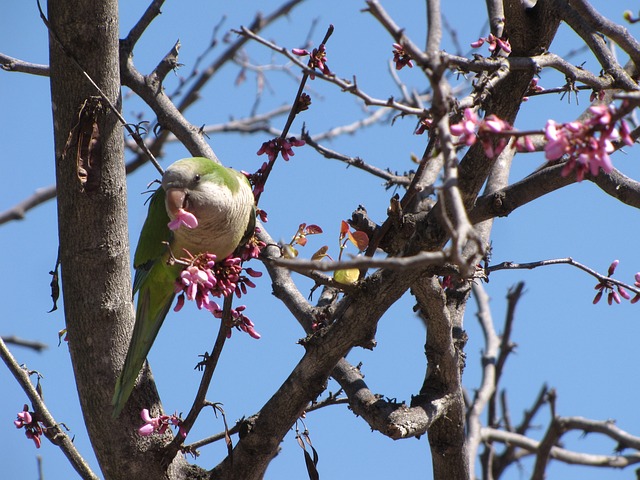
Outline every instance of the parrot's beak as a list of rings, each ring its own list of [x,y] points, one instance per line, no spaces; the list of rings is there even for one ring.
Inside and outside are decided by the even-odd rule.
[[[166,192],[166,200],[165,198],[166,207],[172,218],[173,218],[177,215],[179,210],[185,209],[187,201],[187,195],[185,191],[181,189],[173,188],[169,188]]]

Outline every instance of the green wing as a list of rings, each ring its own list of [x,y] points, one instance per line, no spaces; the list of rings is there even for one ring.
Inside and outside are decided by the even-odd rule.
[[[134,266],[136,270],[133,285],[133,293],[138,295],[134,329],[123,368],[117,380],[114,396],[112,402],[114,407],[113,414],[114,418],[120,414],[134,387],[139,373],[173,301],[175,279],[179,275],[180,267],[167,265],[167,243],[172,236],[167,225],[169,220],[164,203],[165,192],[160,187],[151,198],[148,215],[143,227],[134,257]]]
[[[135,274],[133,284],[133,295],[137,292],[152,268],[154,263],[158,261],[167,251],[167,247],[166,243],[171,239],[171,232],[168,226],[170,220],[165,207],[165,190],[160,186],[154,193],[150,200],[147,218],[145,220],[135,252],[133,265],[135,269]]]

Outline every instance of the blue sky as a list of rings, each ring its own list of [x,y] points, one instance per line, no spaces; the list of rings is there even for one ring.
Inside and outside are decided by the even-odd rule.
[[[512,419],[517,422],[545,382],[558,390],[558,414],[613,420],[632,433],[640,433],[637,339],[640,335],[637,305],[592,305],[594,279],[565,265],[531,271],[495,272],[486,288],[491,297],[496,328],[501,331],[507,288],[519,281],[526,281],[526,293],[519,304],[512,338],[519,346],[507,365],[502,386],[507,388]],[[56,207],[52,201],[29,212],[26,219],[1,226],[0,243],[5,254],[0,286],[4,314],[0,318],[0,333],[42,341],[51,347],[41,355],[18,347],[11,348],[18,361],[44,375],[44,396],[54,416],[72,429],[76,445],[98,471],[82,421],[66,345],[57,346],[57,331],[64,327],[62,309],[50,314],[49,271],[55,263],[57,244]],[[617,203],[586,181],[554,193],[495,222],[493,237],[493,261],[529,261],[570,256],[604,273],[612,259],[620,259],[617,276],[630,282],[640,267],[638,211]],[[326,243],[336,255],[339,224],[361,203],[375,221],[383,221],[391,192],[385,191],[379,180],[300,147],[290,162],[277,164],[261,204],[269,214],[268,232],[276,239],[290,239],[300,222],[319,224],[326,233],[311,239],[301,254],[308,256]],[[230,422],[255,412],[282,382],[304,351],[296,342],[304,334],[286,310],[273,296],[266,275],[246,298],[247,312],[264,338],[256,341],[236,331],[226,347],[208,398],[223,403]],[[379,99],[399,94],[387,71],[392,41],[370,15],[360,12],[364,2],[309,1],[262,33],[287,48],[302,46],[315,19],[319,21],[313,37],[317,43],[330,22],[337,28],[328,46],[328,66],[342,78],[357,76],[360,87]],[[0,199],[0,212],[54,181],[53,144],[48,79],[0,71],[0,174],[5,180]],[[394,442],[374,432],[342,405],[310,414],[305,421],[320,458],[319,469],[322,479],[432,477],[426,437]],[[211,38],[212,28],[226,15],[221,32],[250,23],[257,8],[269,13],[279,2],[246,2],[221,9],[213,2],[192,0],[168,3],[135,49],[135,64],[147,74],[178,38],[182,42],[180,61],[185,65],[178,75],[186,75]],[[372,391],[408,402],[420,387],[424,374],[424,327],[411,311],[413,300],[407,295],[380,321],[375,352],[354,350],[348,360],[361,363]],[[186,411],[200,378],[193,368],[199,354],[211,348],[218,326],[209,316],[190,305],[178,314],[170,314],[149,357],[166,410]],[[11,423],[27,399],[5,368],[0,368],[0,422],[3,440],[0,456],[6,478],[36,478],[36,456],[41,454],[47,479],[74,478],[70,467],[58,449],[46,441],[38,452]],[[402,172],[414,168],[409,155],[423,151],[425,138],[413,135],[414,120],[399,119],[392,125],[371,127],[354,136],[338,137],[327,146],[380,167]],[[228,64],[203,92],[202,100],[188,111],[187,118],[195,125],[219,123],[248,115],[255,100],[256,76],[249,71],[245,83],[233,85],[239,68]],[[0,19],[0,52],[36,63],[48,63],[47,36],[34,3],[9,0]],[[315,103],[295,123],[291,132],[299,133],[303,120],[312,134],[359,119],[363,111],[356,99],[316,80],[308,85]],[[254,172],[264,160],[254,155],[267,135],[212,134],[210,143],[224,164]],[[554,96],[535,98],[523,105],[516,127],[541,128],[548,117],[561,122],[574,118],[589,102],[585,92],[577,105]],[[464,49],[488,29],[474,20],[485,18],[481,2],[464,1],[443,8]],[[146,213],[143,193],[157,172],[149,165],[130,176],[128,185],[130,235],[133,247]],[[303,455],[290,433],[265,478],[305,478]],[[479,385],[482,338],[471,301],[465,323],[469,335],[465,384],[470,393]],[[387,2],[389,11],[419,45],[425,37],[424,2]],[[286,72],[267,72],[267,85],[259,109],[263,112],[292,100],[298,84]],[[628,478],[632,473],[551,464],[548,478]],[[571,435],[564,441],[568,449],[612,453],[614,444]],[[636,148],[612,157],[617,168],[636,179],[640,176]],[[135,1],[121,5],[121,30],[124,36],[148,4]],[[206,412],[188,438],[193,441],[223,429],[220,421]],[[516,156],[511,180],[521,178],[543,162],[541,155]],[[638,8],[633,1],[599,2],[593,4],[619,21],[625,8]],[[125,92],[124,117],[152,119],[150,112]],[[563,26],[551,51],[562,55],[575,47],[575,35]],[[198,463],[212,467],[225,455],[223,444],[203,448]],[[252,45],[247,50],[253,63],[285,63],[263,47]],[[412,88],[422,90],[427,83],[419,71],[403,69],[399,76]],[[176,144],[166,146],[163,165],[188,155],[184,148]],[[506,478],[528,478],[533,468],[526,460],[520,470],[514,467]],[[564,81],[560,75],[545,74],[539,83],[545,87],[560,86]],[[570,61],[590,67],[596,64],[585,52]],[[535,422],[542,436],[550,412],[545,409]],[[179,76],[169,75],[166,84],[169,91],[176,87]],[[307,292],[312,284],[301,278],[301,291]],[[447,36],[444,48],[455,49]]]

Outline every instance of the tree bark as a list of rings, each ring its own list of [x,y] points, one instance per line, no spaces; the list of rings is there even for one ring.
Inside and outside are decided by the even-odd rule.
[[[157,478],[186,478],[189,467],[180,455],[169,467],[161,462],[161,444],[167,438],[144,439],[137,434],[141,404],[151,408],[160,403],[148,368],[143,374],[141,384],[120,419],[111,419],[111,401],[116,377],[123,362],[134,320],[131,296],[130,255],[128,236],[123,132],[117,118],[82,71],[86,71],[114,106],[120,107],[119,34],[117,0],[69,0],[49,2],[51,89],[54,126],[59,235],[64,305],[70,353],[87,429],[105,479]]]

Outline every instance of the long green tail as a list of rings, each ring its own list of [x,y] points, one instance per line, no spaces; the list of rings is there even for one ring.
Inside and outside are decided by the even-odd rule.
[[[139,286],[135,326],[123,368],[117,380],[112,403],[114,407],[112,415],[115,419],[119,415],[130,396],[148,353],[172,304],[174,296],[174,282],[177,275],[175,267],[168,266],[165,261],[159,260],[153,266]]]

